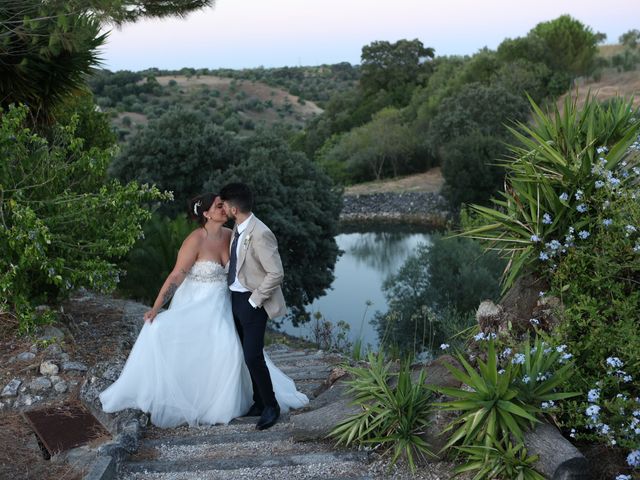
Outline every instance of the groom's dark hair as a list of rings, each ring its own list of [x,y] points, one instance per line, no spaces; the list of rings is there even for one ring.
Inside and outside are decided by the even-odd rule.
[[[220,194],[221,199],[236,207],[241,213],[249,213],[253,207],[253,195],[251,190],[247,184],[237,182],[239,183],[231,183],[226,185],[221,189]]]

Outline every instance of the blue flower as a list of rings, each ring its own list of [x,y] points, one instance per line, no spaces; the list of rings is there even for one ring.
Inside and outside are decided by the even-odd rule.
[[[626,224],[625,229],[627,233],[628,234],[636,232],[636,227],[632,225],[627,225]]]
[[[540,237],[539,237],[535,234],[533,235],[532,235],[530,239],[531,239],[532,242],[539,242],[541,241]]]
[[[608,150],[609,149],[605,146],[599,146],[601,147],[597,147],[596,152],[599,154],[606,153]]]
[[[554,401],[550,400],[547,402],[542,402],[541,407],[541,408],[546,410],[547,409],[553,408],[555,405]]]
[[[485,334],[482,332],[479,333],[473,337],[475,341],[485,340]]]
[[[528,384],[530,381],[530,377],[527,375],[526,375],[522,378],[522,382],[526,384]]]
[[[602,223],[606,227],[610,226],[613,222],[612,219],[608,218],[605,218]]]
[[[583,191],[578,189],[574,195],[576,200],[581,200],[583,195]]]
[[[585,239],[587,239],[590,235],[589,231],[581,230],[578,234],[579,237],[584,240]]]
[[[448,344],[444,343],[440,345],[440,349],[443,350],[445,350],[449,348],[451,346]]]
[[[593,420],[597,419],[598,415],[599,415],[600,407],[597,405],[592,405],[587,408],[585,412],[587,416],[588,416]]]
[[[533,325],[537,325],[539,324],[539,320],[535,318],[532,318],[528,321]]]
[[[549,259],[549,257],[547,253],[545,252],[540,252],[539,257],[540,260],[545,261]]]
[[[542,219],[543,224],[551,224],[552,222],[552,217],[547,213],[546,212],[543,216],[543,221]]]
[[[628,475],[620,474],[615,477],[615,480],[632,480],[632,479],[631,475]]]
[[[576,208],[576,209],[579,213],[583,213],[587,211],[588,208],[587,207],[585,204],[579,204]]]
[[[604,187],[605,183],[603,181],[599,180],[598,179],[595,183],[595,187],[596,189],[600,189],[600,188]]]
[[[620,368],[624,366],[624,363],[617,357],[610,357],[606,359],[607,366],[608,365],[613,368]]]
[[[588,401],[592,403],[597,402],[599,398],[600,394],[600,390],[598,389],[590,389],[588,393]]]
[[[523,364],[525,360],[525,358],[524,354],[520,353],[518,353],[513,357],[512,362],[512,364]]]
[[[568,199],[569,198],[567,193],[565,192],[566,193],[562,193],[559,197],[560,200],[563,201],[567,201]]]
[[[561,363],[564,361],[571,359],[574,356],[570,353],[564,353],[561,357],[560,359]]]
[[[627,457],[627,462],[630,466],[635,468],[640,466],[640,450],[633,450]]]
[[[614,177],[611,177],[609,180],[610,184],[614,187],[616,187],[620,185],[621,181],[618,179]]]

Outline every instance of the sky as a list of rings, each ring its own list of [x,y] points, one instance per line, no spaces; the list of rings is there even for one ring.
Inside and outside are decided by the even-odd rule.
[[[636,0],[470,0],[394,0],[383,2],[376,0],[324,0],[320,2],[305,0],[217,0],[214,7],[191,13],[186,18],[152,19],[112,29],[106,44],[101,51],[103,67],[112,70],[140,70],[151,67],[164,69],[197,68],[248,68],[332,64],[344,61],[359,65],[362,46],[378,40],[420,39],[426,47],[434,47],[437,55],[472,55],[484,46],[494,50],[503,39],[523,36],[539,22],[551,20],[563,14],[569,14],[597,32],[607,33],[607,43],[616,43],[621,34],[633,28],[640,28],[640,3]]]

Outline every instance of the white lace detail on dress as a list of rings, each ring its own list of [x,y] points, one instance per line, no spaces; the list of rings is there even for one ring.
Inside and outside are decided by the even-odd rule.
[[[215,261],[204,260],[195,262],[187,274],[186,279],[199,282],[211,283],[216,282],[226,282],[227,276],[227,269]]]

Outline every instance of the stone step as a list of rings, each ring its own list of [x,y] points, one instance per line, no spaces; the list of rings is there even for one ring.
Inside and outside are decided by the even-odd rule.
[[[337,462],[329,464],[312,464],[277,467],[243,468],[232,470],[204,470],[177,472],[128,472],[124,471],[118,476],[118,480],[275,480],[372,480],[374,476],[362,476],[363,464],[359,462]]]
[[[295,455],[299,456],[303,455],[322,454],[332,451],[332,444],[319,442],[297,443],[291,438],[266,438],[262,436],[254,435],[253,438],[247,437],[243,442],[233,439],[226,443],[217,441],[213,443],[201,442],[175,444],[173,441],[161,442],[148,449],[146,443],[130,461],[134,462],[151,460],[155,462],[176,461],[195,463],[206,461],[224,461],[235,459],[243,462],[250,458],[261,457],[278,458],[284,456]]]
[[[256,470],[298,466],[317,467],[324,470],[322,474],[323,478],[329,476],[342,475],[338,472],[332,475],[329,473],[332,467],[342,464],[364,464],[367,460],[369,455],[365,452],[347,451],[343,452],[335,451],[323,451],[310,453],[277,455],[265,455],[245,456],[234,458],[200,459],[138,460],[126,462],[123,466],[123,473],[127,474],[144,473],[171,473],[188,472],[195,474],[192,478],[215,478],[220,471],[230,471],[244,469]],[[351,465],[356,473],[358,465]],[[204,472],[212,472],[212,476],[206,476]],[[288,478],[275,476],[265,478]],[[246,478],[257,478],[252,475]]]
[[[267,353],[268,355],[274,363],[282,362],[286,362],[296,360],[306,359],[310,360],[314,359],[315,360],[322,359],[324,356],[324,352],[320,352],[294,351],[295,352],[280,353],[276,352],[272,353]]]
[[[250,442],[259,441],[263,442],[284,441],[289,440],[293,437],[290,429],[275,430],[271,429],[260,431],[253,429],[249,431],[234,433],[224,433],[214,432],[201,435],[179,436],[169,436],[165,438],[158,438],[148,439],[143,441],[143,449],[149,449],[168,445],[177,446],[192,446],[204,444],[212,445]]]

